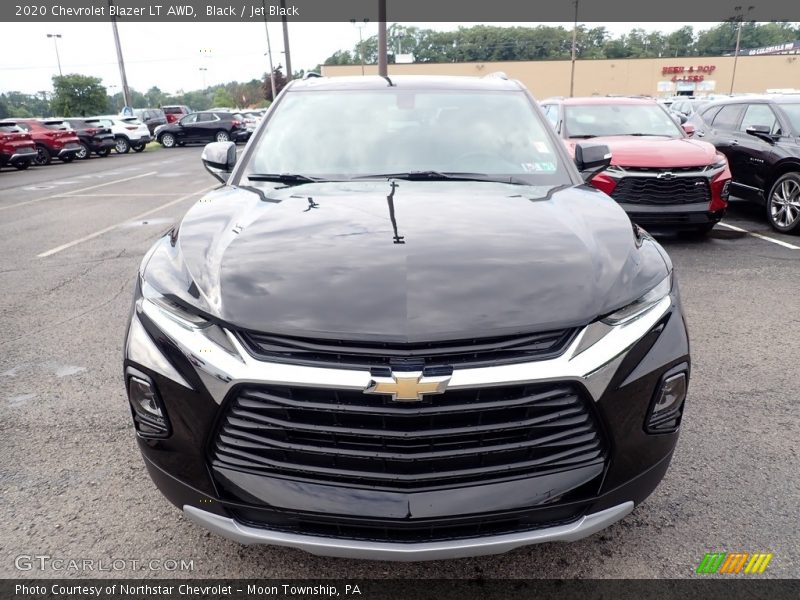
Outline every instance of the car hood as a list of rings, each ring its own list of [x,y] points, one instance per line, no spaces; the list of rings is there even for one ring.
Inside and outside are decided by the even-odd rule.
[[[224,187],[207,195],[186,214],[178,230],[163,240],[146,265],[145,277],[155,288],[237,328],[275,333],[356,340],[423,341],[542,331],[585,324],[631,302],[662,279],[669,271],[654,240],[637,238],[625,212],[604,194],[586,186],[557,189],[490,183],[382,182],[309,184],[273,190],[271,183],[262,190]]]
[[[626,167],[657,168],[674,168],[703,166],[713,164],[718,160],[716,148],[710,143],[694,139],[684,138],[625,136],[592,137],[589,142],[609,145],[612,155],[611,165]],[[568,140],[568,146],[574,155],[575,144],[585,140]]]

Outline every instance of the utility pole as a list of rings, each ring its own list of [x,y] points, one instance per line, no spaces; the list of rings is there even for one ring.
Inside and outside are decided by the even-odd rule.
[[[291,65],[288,28],[288,24],[286,16],[286,0],[280,0],[280,4],[282,9],[282,21],[284,45],[286,64],[286,79],[289,81],[293,79],[293,73]]]
[[[57,41],[62,37],[61,34],[49,34],[48,32],[47,37],[49,38],[53,38],[55,49],[57,60],[59,75],[60,77],[64,77],[63,76],[58,49],[58,45]]]
[[[265,4],[265,0],[262,0],[262,7],[264,7],[264,19],[267,47],[267,52],[269,63],[269,72],[272,96],[272,101],[274,101],[276,97],[276,88],[273,64],[272,58],[271,47]]]
[[[120,42],[117,24],[116,17],[112,15],[111,20],[115,43],[121,80],[124,106],[131,107],[131,102],[130,91],[128,86],[122,52]],[[112,0],[108,0],[109,9],[112,4]]]
[[[574,82],[577,46],[577,34],[578,12],[579,0],[574,0],[575,11],[574,12],[574,23],[572,39],[571,60],[570,94],[570,98],[574,96]]]
[[[386,0],[379,0],[378,11],[378,74],[383,77],[388,76],[387,51],[386,8]]]
[[[200,67],[199,70],[202,74],[203,88],[204,91],[206,88],[206,73],[208,69],[205,67]]]
[[[365,66],[363,48],[363,37],[362,30],[366,25],[369,19],[364,18],[362,23],[357,23],[355,19],[351,19],[351,23],[358,28],[359,34],[359,54],[361,66],[361,73],[363,77],[365,74]]]

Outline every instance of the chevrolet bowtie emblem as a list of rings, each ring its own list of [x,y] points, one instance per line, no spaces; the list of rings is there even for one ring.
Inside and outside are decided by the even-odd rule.
[[[423,400],[423,395],[440,394],[445,391],[452,376],[426,376],[419,372],[406,372],[401,374],[394,374],[390,377],[373,376],[364,393],[371,394],[390,394],[393,401],[404,402],[415,402]]]

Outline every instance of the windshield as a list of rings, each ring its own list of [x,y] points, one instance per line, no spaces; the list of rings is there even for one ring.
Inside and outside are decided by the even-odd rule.
[[[779,105],[783,110],[789,119],[791,126],[792,130],[796,133],[800,133],[800,103],[794,103],[790,104],[781,104]]]
[[[565,126],[568,138],[580,138],[606,136],[633,135],[677,137],[683,137],[682,131],[662,107],[656,104],[596,104],[594,105],[569,105],[565,107]]]
[[[513,176],[527,183],[561,185],[571,183],[569,175],[531,102],[524,92],[413,90],[388,89],[382,90],[291,92],[277,105],[255,149],[249,173],[298,174],[317,178],[344,179],[375,175],[417,172],[470,173]]]

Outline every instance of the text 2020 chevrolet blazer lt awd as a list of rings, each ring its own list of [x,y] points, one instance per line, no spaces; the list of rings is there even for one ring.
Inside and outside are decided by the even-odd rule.
[[[238,161],[233,142],[210,143],[202,153],[205,167],[226,184],[204,196],[148,253],[141,264],[125,347],[124,376],[139,445],[149,473],[162,492],[194,522],[239,542],[291,546],[324,555],[395,560],[423,560],[498,553],[535,542],[579,540],[621,519],[652,492],[666,472],[677,440],[690,369],[688,338],[670,260],[658,243],[632,224],[619,204],[583,182],[609,163],[608,147],[587,142],[576,146],[574,163],[528,92],[519,83],[497,76],[484,78],[367,77],[295,80],[282,92]]]

